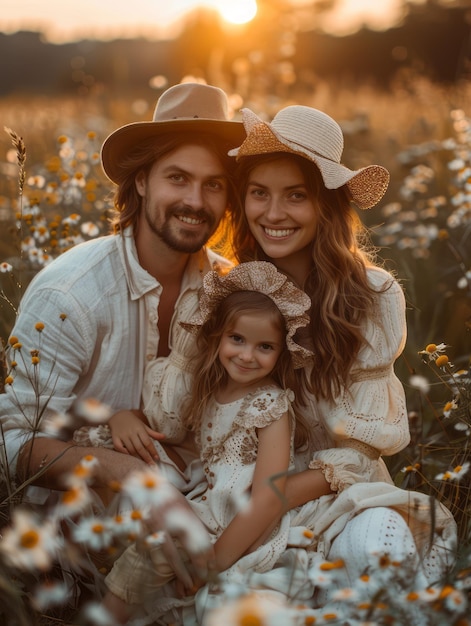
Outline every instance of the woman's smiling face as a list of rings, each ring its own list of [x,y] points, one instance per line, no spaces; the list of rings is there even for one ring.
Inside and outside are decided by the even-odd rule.
[[[318,220],[318,211],[313,198],[309,194],[302,171],[296,162],[289,156],[283,156],[279,158],[256,166],[249,174],[245,202],[245,212],[248,224],[252,234],[267,256],[279,267],[288,265],[293,271],[295,265],[309,269],[312,261],[311,254],[311,245],[316,233]]]

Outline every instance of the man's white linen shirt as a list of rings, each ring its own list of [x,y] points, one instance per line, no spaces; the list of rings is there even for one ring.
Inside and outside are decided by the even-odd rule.
[[[14,381],[0,397],[0,414],[5,441],[5,450],[11,474],[16,472],[16,458],[22,445],[38,428],[39,414],[42,423],[50,415],[71,413],[77,401],[93,398],[112,407],[113,411],[138,408],[140,404],[145,363],[156,358],[159,343],[158,308],[163,286],[140,266],[131,226],[120,235],[111,235],[75,246],[37,274],[26,291],[12,335],[22,344],[21,352],[30,375],[34,371],[37,375],[37,394],[26,372],[20,354],[11,354],[18,364],[13,371]],[[172,323],[176,315],[180,301],[190,291],[197,292],[201,286],[204,273],[220,262],[226,266],[228,262],[209,249],[191,256],[185,272]],[[31,363],[30,350],[39,349],[40,363],[34,367]],[[34,327],[39,321],[45,325],[41,333]]]

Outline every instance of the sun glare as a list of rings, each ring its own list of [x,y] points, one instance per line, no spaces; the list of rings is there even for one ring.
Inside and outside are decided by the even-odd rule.
[[[243,24],[252,20],[255,16],[257,12],[257,7],[256,0],[226,0],[217,2],[217,8],[224,20],[233,24]]]

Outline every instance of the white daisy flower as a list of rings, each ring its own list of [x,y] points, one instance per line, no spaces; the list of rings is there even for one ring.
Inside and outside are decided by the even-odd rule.
[[[3,532],[3,536],[0,542],[0,552],[11,565],[18,568],[31,571],[38,570],[49,570],[62,544],[57,532],[57,526],[50,520],[40,520],[30,512],[18,508],[13,511],[12,525]]]
[[[12,265],[6,262],[2,262],[1,264],[0,262],[0,273],[6,273],[11,272],[13,268]]]
[[[72,531],[72,535],[75,542],[86,545],[90,549],[97,551],[103,550],[107,548],[111,545],[113,538],[112,534],[105,521],[96,517],[88,517],[80,520],[79,521]]]

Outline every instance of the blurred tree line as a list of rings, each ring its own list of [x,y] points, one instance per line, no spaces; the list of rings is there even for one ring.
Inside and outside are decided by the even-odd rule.
[[[297,9],[287,0],[258,0],[259,10],[256,18],[248,24],[235,27],[226,25],[214,10],[198,9],[189,14],[178,37],[170,40],[125,39],[110,41],[87,40],[59,45],[47,42],[39,32],[20,32],[10,35],[0,33],[0,96],[16,93],[39,93],[50,95],[73,92],[85,95],[101,88],[114,95],[123,94],[132,89],[136,96],[150,85],[153,77],[163,75],[170,85],[188,74],[219,84],[230,82],[227,86],[240,90],[261,90],[283,96],[295,80],[297,89],[309,88],[318,79],[335,79],[351,85],[365,80],[380,88],[387,89],[400,71],[411,69],[437,82],[450,83],[469,78],[471,71],[471,0],[460,0],[444,5],[438,0],[428,0],[420,5],[403,2],[405,16],[401,24],[382,32],[364,29],[348,36],[336,37],[319,30],[319,16],[336,4],[336,0],[317,0]],[[246,83],[250,73],[251,85]]]

